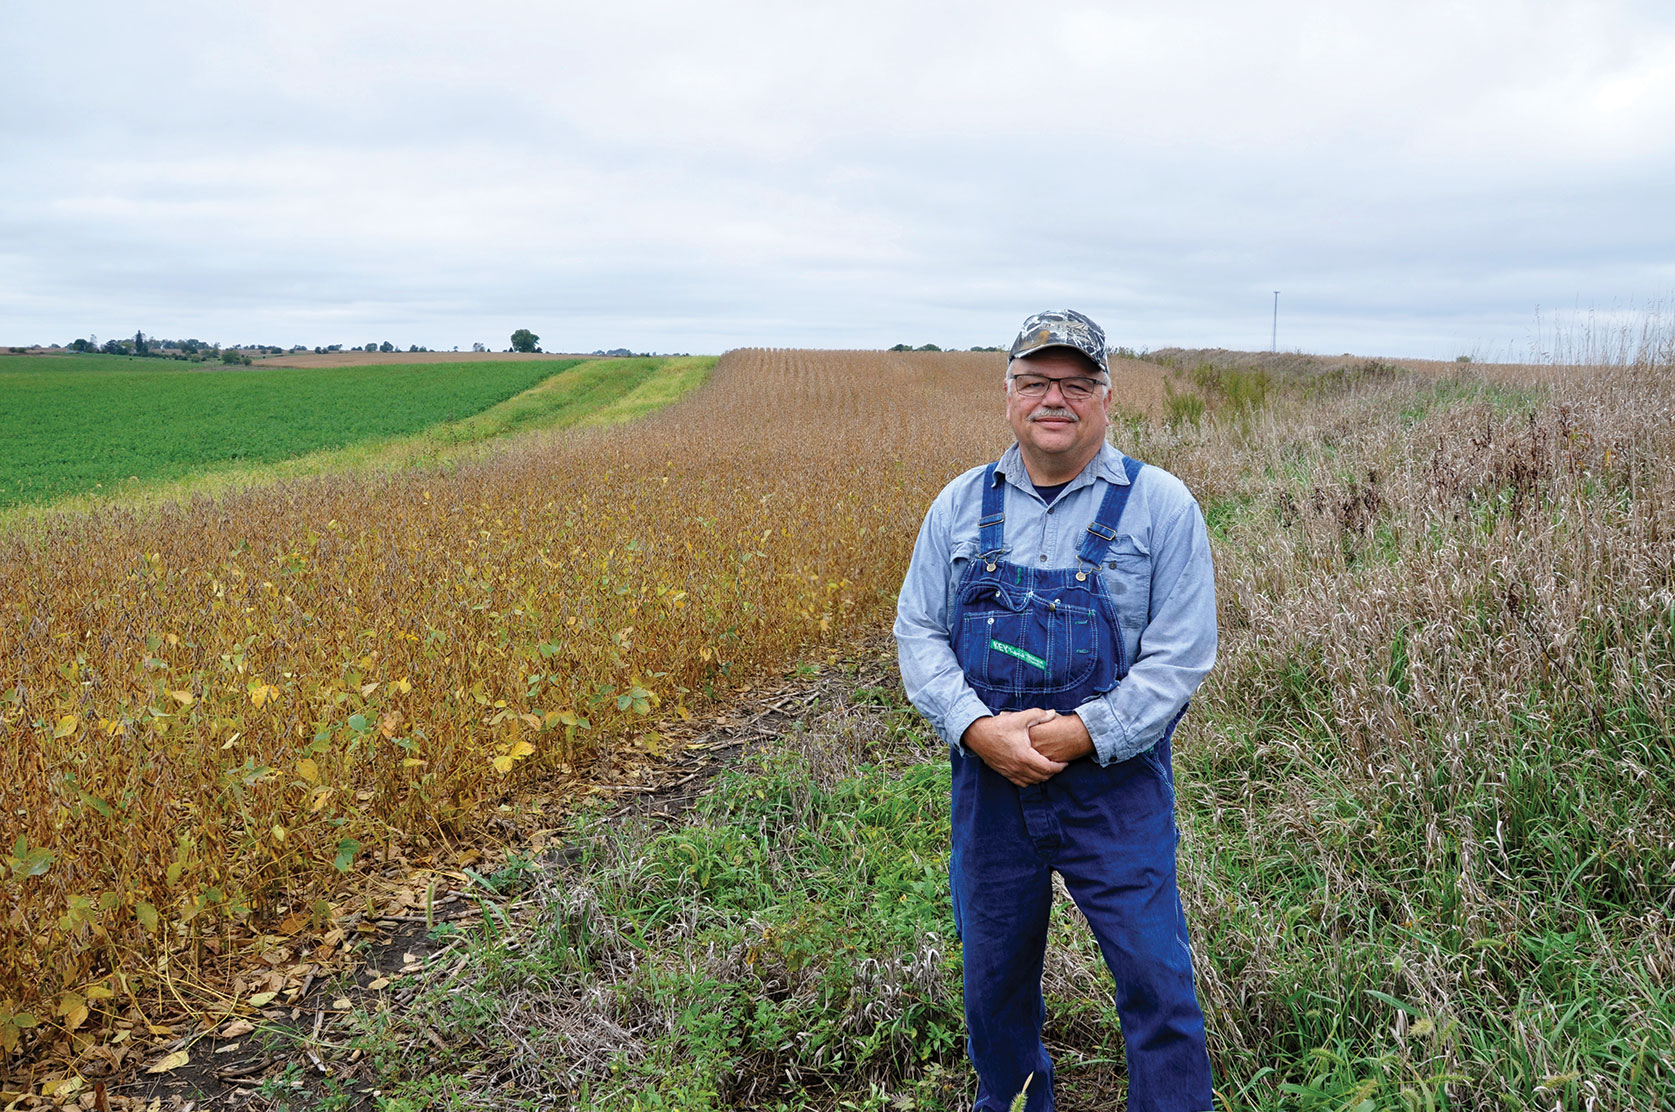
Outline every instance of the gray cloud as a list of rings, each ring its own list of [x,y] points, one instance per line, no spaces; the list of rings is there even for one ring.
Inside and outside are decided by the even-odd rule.
[[[0,343],[146,332],[248,342],[502,345],[512,328],[530,326],[549,347],[715,350],[737,345],[1000,344],[1021,315],[1048,304],[1076,304],[1106,323],[1115,343],[1265,347],[1277,288],[1283,348],[1430,355],[1515,350],[1528,342],[1537,306],[1654,301],[1675,287],[1675,228],[1666,199],[1675,163],[1675,28],[1658,7],[1618,3],[1330,4],[1050,5],[1028,19],[1001,4],[698,5],[368,4],[74,3],[12,7],[0,80],[0,184]]]

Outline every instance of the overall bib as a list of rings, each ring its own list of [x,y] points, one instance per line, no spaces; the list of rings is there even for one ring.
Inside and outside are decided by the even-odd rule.
[[[1030,1076],[1027,1110],[1052,1109],[1052,1065],[1040,1038],[1044,1014],[1041,984],[1054,870],[1088,920],[1114,980],[1126,1052],[1130,1112],[1202,1112],[1212,1107],[1209,1065],[1176,876],[1176,833],[1169,740],[1174,724],[1150,751],[1103,768],[1090,757],[1076,760],[1045,783],[1019,789],[976,757],[953,752],[951,885],[956,926],[963,944],[968,1049],[979,1077],[977,1108],[1004,1112]],[[969,684],[993,713],[1038,707],[1068,713],[1117,684],[1128,671],[1116,609],[1098,573],[1142,464],[1124,456],[1128,485],[1111,484],[1083,540],[1075,568],[1034,568],[1004,559],[1004,483],[995,482],[995,464],[985,473],[978,548],[957,586],[951,626],[955,653]]]

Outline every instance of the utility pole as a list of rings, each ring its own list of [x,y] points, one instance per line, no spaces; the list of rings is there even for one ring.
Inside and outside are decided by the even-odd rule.
[[[1280,290],[1274,290],[1273,319],[1273,329],[1271,339],[1271,351],[1277,352],[1277,309]]]

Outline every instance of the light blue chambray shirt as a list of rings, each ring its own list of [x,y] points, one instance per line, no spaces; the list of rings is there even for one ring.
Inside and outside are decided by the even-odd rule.
[[[1100,765],[1125,760],[1155,745],[1214,663],[1217,641],[1213,570],[1206,528],[1198,505],[1180,479],[1149,464],[1140,473],[1099,574],[1116,607],[1131,670],[1115,688],[1076,709],[1090,733]],[[969,724],[992,713],[967,683],[951,644],[951,622],[957,584],[977,551],[984,467],[976,467],[951,481],[933,502],[921,528],[899,599],[894,628],[904,686],[911,702],[956,750]],[[1015,442],[998,461],[997,480],[1005,480],[1005,558],[1014,563],[1047,568],[1075,566],[1079,548],[1110,483],[1127,484],[1121,453],[1108,443],[1048,508],[1033,488]]]

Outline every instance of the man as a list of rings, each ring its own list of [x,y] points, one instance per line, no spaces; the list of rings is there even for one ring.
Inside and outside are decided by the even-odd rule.
[[[951,881],[956,928],[963,943],[968,1049],[979,1079],[977,1108],[1004,1110],[1028,1081],[1028,1110],[1052,1109],[1052,1065],[1039,1038],[1045,1010],[1040,989],[1054,870],[1086,915],[1113,976],[1125,1043],[1131,1112],[1201,1112],[1212,1107],[1209,1062],[1176,879],[1174,801],[1169,738],[1189,698],[1214,661],[1216,640],[1213,574],[1205,526],[1196,502],[1174,475],[1129,459],[1106,442],[1112,388],[1104,333],[1085,315],[1066,309],[1030,316],[1011,346],[1004,386],[1006,418],[1017,440],[996,463],[966,472],[944,488],[927,513],[900,596],[894,629],[906,693],[950,745],[953,772]]]

